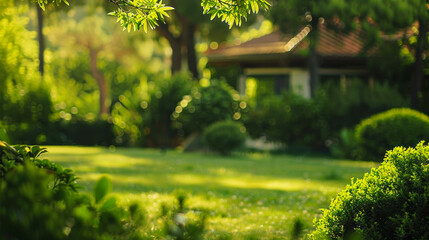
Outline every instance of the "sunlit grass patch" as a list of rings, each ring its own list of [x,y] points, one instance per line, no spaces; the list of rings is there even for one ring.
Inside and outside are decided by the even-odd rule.
[[[64,147],[50,146],[48,156],[51,160],[73,169],[80,178],[79,183],[85,187],[84,191],[91,191],[95,181],[102,176],[109,176],[113,184],[112,191],[123,205],[139,201],[145,208],[149,218],[154,219],[160,215],[161,204],[171,204],[175,200],[173,192],[178,189],[183,189],[188,195],[187,208],[206,212],[208,216],[206,239],[251,239],[257,235],[257,239],[289,239],[294,221],[299,218],[309,226],[305,231],[310,231],[313,219],[320,215],[320,208],[327,208],[331,198],[349,183],[351,177],[360,177],[377,163],[340,161],[327,158],[261,154],[240,154],[224,157],[200,153],[183,153],[172,150],[162,154],[159,150],[126,148],[113,151],[106,148],[92,147]]]

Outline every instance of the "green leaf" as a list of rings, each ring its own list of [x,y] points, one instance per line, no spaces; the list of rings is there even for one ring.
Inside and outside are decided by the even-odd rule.
[[[145,33],[147,33],[148,25],[147,27],[148,23],[147,25],[147,19],[145,19],[141,22],[143,23],[143,28]]]
[[[116,208],[116,198],[114,197],[110,197],[109,199],[105,201],[103,205],[101,206],[100,210],[104,212],[109,211],[115,208]]]
[[[107,194],[110,190],[111,186],[111,184],[110,180],[106,177],[104,176],[98,180],[94,188],[94,193],[95,203],[99,203]]]
[[[39,2],[39,5],[42,10],[45,11],[45,7],[43,3]]]

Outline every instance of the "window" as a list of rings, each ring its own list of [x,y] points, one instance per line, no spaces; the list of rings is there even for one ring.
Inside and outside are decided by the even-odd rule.
[[[254,98],[258,99],[268,95],[279,95],[284,91],[288,91],[290,88],[290,78],[289,74],[278,74],[276,75],[261,75],[249,76],[246,80],[246,95],[250,98]]]

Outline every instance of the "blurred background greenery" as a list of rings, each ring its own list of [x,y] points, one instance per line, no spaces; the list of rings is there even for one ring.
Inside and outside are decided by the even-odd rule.
[[[190,0],[178,2],[172,0],[167,3],[175,7],[166,23],[149,32],[126,32],[108,13],[116,8],[107,1],[99,0],[90,2],[75,0],[68,6],[47,5],[43,12],[35,4],[22,1],[2,1],[0,9],[0,119],[2,130],[12,143],[64,145],[105,145],[171,148],[186,145],[190,137],[201,140],[200,133],[209,125],[217,121],[231,120],[243,123],[251,138],[279,143],[290,149],[308,149],[326,152],[345,141],[343,131],[352,131],[362,119],[394,107],[410,107],[428,114],[427,39],[421,37],[427,35],[427,7],[419,2],[404,4],[389,1],[390,9],[381,8],[375,1],[369,1],[367,6],[358,6],[356,2],[328,1],[272,1],[273,10],[250,18],[242,27],[229,29],[226,25],[195,10],[200,6],[200,1]],[[308,59],[311,98],[295,92],[289,87],[291,79],[284,78],[285,84],[278,85],[278,79],[248,74],[245,92],[240,86],[240,78],[247,67],[233,64],[221,66],[210,63],[210,52],[230,46],[242,46],[247,41],[267,35],[279,30],[285,34],[295,33],[307,25],[311,27],[307,49],[298,52]],[[370,77],[369,81],[358,77],[347,76],[347,81],[338,76],[318,75],[317,67],[322,61],[316,52],[324,27],[342,35],[365,30],[365,38],[358,56],[365,59],[365,69]],[[407,16],[398,15],[409,11]]]
[[[212,239],[297,239],[310,232],[312,219],[320,216],[320,208],[328,205],[331,198],[354,177],[358,177],[380,164],[366,161],[381,161],[384,153],[395,146],[414,146],[422,140],[429,141],[429,117],[428,4],[422,0],[357,1],[327,0],[272,0],[272,10],[250,17],[239,29],[202,14],[200,0],[165,1],[174,8],[166,22],[146,33],[124,31],[115,17],[106,15],[116,8],[108,0],[70,1],[70,6],[47,5],[44,12],[35,2],[0,0],[0,139],[13,144],[66,145],[49,147],[51,160],[76,170],[86,194],[94,188],[94,197],[83,197],[76,192],[62,195],[41,186],[56,186],[56,177],[63,176],[74,186],[76,179],[72,171],[38,158],[45,149],[38,147],[12,146],[0,141],[0,193],[0,202],[14,206],[0,208],[0,217],[7,220],[23,207],[13,199],[28,196],[22,204],[29,207],[27,211],[36,224],[48,216],[46,234],[68,235],[72,231],[55,226],[69,226],[69,215],[82,222],[82,234],[88,234],[87,239],[103,238],[138,239],[138,234],[181,239],[189,232]],[[33,223],[27,223],[27,232],[11,221],[12,228],[0,227],[1,236],[33,234]],[[56,216],[37,204],[49,202],[60,210]],[[26,161],[53,172],[41,172],[19,165]],[[145,221],[142,211],[129,201],[141,201],[149,212]],[[113,184],[113,198],[104,199],[111,184],[102,174],[109,175]],[[353,53],[352,57],[336,52],[348,48]],[[191,194],[188,198],[181,192],[173,194],[178,187]],[[183,224],[183,219],[195,220],[194,224]],[[116,224],[110,225],[97,226],[104,221]],[[327,49],[338,55],[325,54]],[[181,152],[197,150],[196,154]],[[352,162],[344,159],[365,160]],[[222,155],[211,154],[209,149]]]

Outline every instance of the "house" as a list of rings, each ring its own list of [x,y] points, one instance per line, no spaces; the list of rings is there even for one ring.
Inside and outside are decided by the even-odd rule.
[[[237,87],[241,94],[255,94],[255,91],[270,91],[276,93],[286,90],[292,90],[296,93],[308,98],[312,95],[310,85],[309,58],[309,50],[308,35],[311,31],[310,26],[305,26],[296,35],[284,34],[277,30],[267,35],[233,46],[221,46],[216,49],[210,49],[205,54],[208,59],[208,65],[214,67],[237,66],[243,70],[243,74],[239,77]],[[358,78],[373,81],[367,70],[367,58],[361,54],[365,40],[365,34],[361,29],[347,34],[336,32],[321,25],[319,29],[318,42],[316,49],[318,56],[319,66],[318,70],[320,82],[332,79],[339,80],[341,84],[345,84],[346,80],[352,78]],[[398,35],[393,38],[398,39],[402,35]]]

